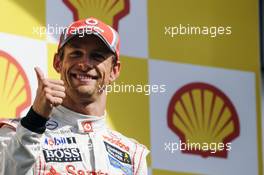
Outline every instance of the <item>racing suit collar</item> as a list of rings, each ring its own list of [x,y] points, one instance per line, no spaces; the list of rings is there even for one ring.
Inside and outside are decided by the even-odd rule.
[[[106,128],[106,111],[103,116],[98,116],[86,115],[79,113],[73,111],[61,105],[60,106],[55,107],[53,112],[57,114],[55,115],[58,116],[60,120],[62,120],[70,125],[71,125],[77,128],[79,132],[84,133],[95,132],[102,129]]]

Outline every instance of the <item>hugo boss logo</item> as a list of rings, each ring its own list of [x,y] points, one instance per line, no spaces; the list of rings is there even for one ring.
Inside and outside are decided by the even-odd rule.
[[[43,152],[45,159],[46,162],[73,162],[82,161],[82,156],[81,158],[80,150],[77,148],[66,148],[62,149],[55,149],[51,150],[47,149],[43,149]]]

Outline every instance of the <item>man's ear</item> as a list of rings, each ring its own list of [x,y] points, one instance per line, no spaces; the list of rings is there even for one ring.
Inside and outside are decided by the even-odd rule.
[[[53,61],[53,66],[57,73],[60,73],[62,64],[62,61],[58,54],[59,53],[55,53]]]
[[[121,64],[120,61],[116,61],[118,62],[114,64],[111,71],[110,76],[110,83],[116,80],[119,76],[121,68]]]

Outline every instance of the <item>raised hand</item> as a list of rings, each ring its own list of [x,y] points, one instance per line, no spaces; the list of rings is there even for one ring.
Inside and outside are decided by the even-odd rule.
[[[64,83],[62,80],[54,80],[45,78],[43,73],[40,68],[36,67],[35,66],[35,70],[38,81],[38,86],[36,96],[33,105],[33,110],[40,115],[46,118],[48,118],[51,112],[53,107],[62,104],[63,100],[66,97]]]

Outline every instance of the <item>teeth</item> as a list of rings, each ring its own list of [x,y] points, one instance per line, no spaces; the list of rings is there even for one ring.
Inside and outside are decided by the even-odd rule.
[[[92,79],[92,77],[87,75],[83,75],[77,74],[76,78],[77,77],[79,79]]]

